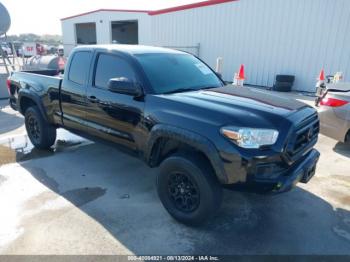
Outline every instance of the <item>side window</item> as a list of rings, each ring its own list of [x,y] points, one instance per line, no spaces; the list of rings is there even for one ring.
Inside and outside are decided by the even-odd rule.
[[[68,77],[69,80],[81,85],[85,84],[86,78],[87,80],[87,75],[89,70],[92,53],[90,52],[84,51],[80,51],[82,52],[76,52],[73,57],[70,66]]]
[[[127,78],[131,80],[135,80],[135,74],[131,66],[126,61],[119,57],[114,55],[100,54],[97,63],[95,73],[94,86],[102,88],[107,88],[108,81],[112,78],[116,78],[123,77]]]

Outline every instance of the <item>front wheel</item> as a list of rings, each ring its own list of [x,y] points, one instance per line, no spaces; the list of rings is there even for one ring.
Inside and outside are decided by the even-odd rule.
[[[37,106],[33,106],[28,108],[25,112],[25,125],[29,139],[36,148],[41,149],[48,149],[55,143],[56,137],[56,128],[45,121],[42,115]]]
[[[206,159],[192,155],[181,155],[177,154],[170,157],[163,161],[160,167],[160,171],[157,180],[157,188],[159,197],[163,205],[170,215],[180,222],[186,224],[194,226],[202,224],[204,222],[219,209],[222,198],[222,189],[212,169],[208,164]]]

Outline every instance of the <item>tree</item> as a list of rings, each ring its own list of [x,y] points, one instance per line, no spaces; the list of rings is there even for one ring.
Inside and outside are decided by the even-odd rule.
[[[16,42],[14,41],[23,42],[36,42],[44,44],[53,45],[57,45],[62,44],[62,37],[59,35],[51,35],[47,34],[43,35],[38,35],[30,33],[25,34],[13,35],[8,35],[6,39],[5,37],[0,38],[0,41],[3,42],[7,41],[8,42]]]

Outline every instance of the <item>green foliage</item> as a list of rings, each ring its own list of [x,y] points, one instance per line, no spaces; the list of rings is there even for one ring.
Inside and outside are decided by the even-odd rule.
[[[43,35],[35,35],[37,34],[27,33],[29,34],[9,35],[7,37],[7,41],[4,37],[0,38],[0,42],[5,42],[3,41],[12,42],[16,41],[23,42],[36,42],[44,44],[55,45],[62,44],[62,37],[59,35],[51,35],[47,34]]]

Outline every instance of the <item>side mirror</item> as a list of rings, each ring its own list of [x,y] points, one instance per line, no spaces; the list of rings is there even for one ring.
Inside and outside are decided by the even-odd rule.
[[[112,92],[128,95],[134,96],[137,97],[142,96],[142,89],[140,85],[129,79],[124,77],[119,77],[121,78],[113,78],[108,81],[108,90]]]

